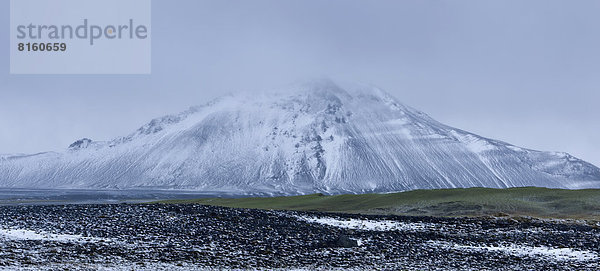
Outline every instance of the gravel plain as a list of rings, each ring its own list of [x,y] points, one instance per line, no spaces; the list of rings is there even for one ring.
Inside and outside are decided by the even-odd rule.
[[[52,270],[56,269],[79,270],[247,270],[299,269],[304,270],[525,270],[600,270],[600,231],[599,224],[507,218],[449,218],[388,216],[238,209],[189,204],[72,204],[68,205],[24,205],[0,206],[0,270]]]

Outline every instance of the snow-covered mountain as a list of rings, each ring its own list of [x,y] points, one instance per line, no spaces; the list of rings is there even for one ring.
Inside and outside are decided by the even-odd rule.
[[[107,142],[96,142],[89,139],[77,140],[66,151],[24,155],[0,155],[0,187],[30,188],[157,189],[184,189],[249,194],[349,193],[381,192],[417,189],[467,187],[504,187],[533,186],[567,188],[600,187],[600,169],[565,153],[545,152],[526,149],[483,137],[439,123],[421,112],[403,105],[380,89],[369,86],[343,86],[326,80],[297,85],[283,92],[226,96],[203,106],[192,108],[180,114],[155,119],[128,136]]]

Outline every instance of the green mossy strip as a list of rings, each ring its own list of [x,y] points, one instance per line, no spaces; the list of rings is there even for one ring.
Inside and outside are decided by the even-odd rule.
[[[484,188],[471,188],[420,190],[385,194],[363,194],[357,195],[351,194],[327,196],[320,194],[315,194],[299,196],[277,197],[229,198],[206,198],[190,200],[172,200],[162,201],[158,203],[189,203],[240,208],[291,210],[375,214],[434,216],[527,216],[542,218],[554,218],[600,220],[600,189],[569,190],[532,187],[502,189]]]

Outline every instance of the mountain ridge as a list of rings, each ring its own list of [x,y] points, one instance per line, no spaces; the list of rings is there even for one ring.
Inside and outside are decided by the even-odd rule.
[[[97,142],[86,138],[75,142],[67,150],[23,156],[0,156],[0,187],[125,189],[144,188],[205,190],[245,194],[266,193],[288,195],[320,192],[329,194],[403,191],[417,189],[467,187],[479,186],[496,188],[522,186],[539,186],[557,188],[581,188],[600,187],[600,168],[565,153],[537,151],[518,147],[504,142],[483,137],[440,123],[422,112],[407,106],[377,87],[361,85],[344,85],[328,80],[319,80],[294,86],[279,92],[228,95],[177,114],[155,118],[129,135],[109,141]]]

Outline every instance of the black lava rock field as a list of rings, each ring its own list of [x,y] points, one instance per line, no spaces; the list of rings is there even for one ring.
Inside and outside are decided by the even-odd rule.
[[[449,218],[386,216],[238,209],[189,204],[73,204],[69,205],[26,205],[0,206],[0,270],[177,270],[271,270],[275,269],[288,270],[521,270],[600,270],[600,230],[597,223],[504,218]]]

